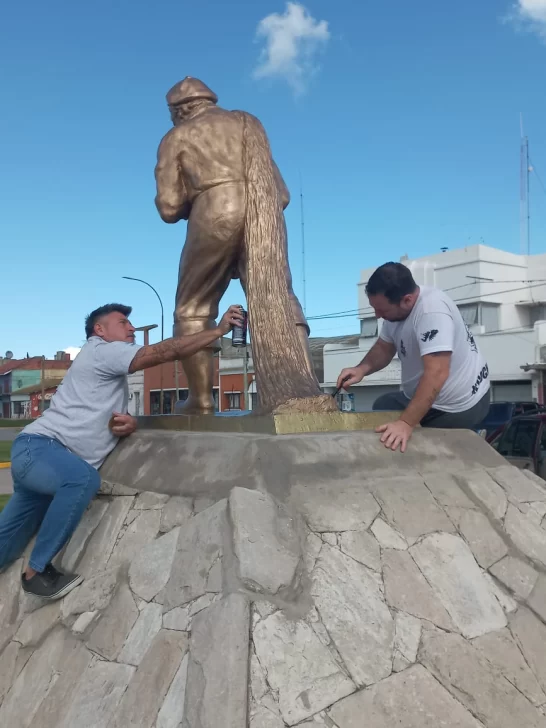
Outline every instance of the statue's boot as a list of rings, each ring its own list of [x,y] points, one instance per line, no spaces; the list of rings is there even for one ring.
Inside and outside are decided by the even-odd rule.
[[[176,410],[177,414],[214,414],[215,410],[213,395],[213,356],[214,352],[212,348],[207,348],[182,361],[182,365],[188,381],[189,392],[189,396],[183,405],[177,405]]]

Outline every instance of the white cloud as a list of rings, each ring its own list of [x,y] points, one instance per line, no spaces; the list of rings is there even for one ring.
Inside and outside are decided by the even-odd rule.
[[[70,355],[71,360],[74,360],[81,349],[81,347],[68,347],[64,349],[65,353],[69,353]]]
[[[256,79],[270,78],[280,78],[288,82],[296,93],[304,92],[306,81],[316,70],[315,56],[326,46],[330,38],[328,24],[326,20],[316,21],[302,4],[287,2],[285,14],[273,13],[262,19],[257,27],[257,38],[264,41],[264,45],[259,64],[253,75]]]
[[[546,39],[546,0],[517,0],[512,17],[518,24],[522,25],[528,29],[534,30]]]

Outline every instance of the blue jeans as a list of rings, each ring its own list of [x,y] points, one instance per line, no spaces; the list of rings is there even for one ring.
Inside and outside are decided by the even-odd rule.
[[[87,506],[100,487],[100,476],[98,471],[54,439],[42,436],[21,434],[14,441],[11,453],[12,472],[14,492],[0,516],[0,569],[19,558],[36,532],[37,538],[29,562],[29,567],[41,573],[68,541],[79,522]]]

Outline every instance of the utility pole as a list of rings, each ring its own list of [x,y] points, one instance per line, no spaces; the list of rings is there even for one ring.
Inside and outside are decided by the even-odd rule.
[[[300,172],[300,202],[301,224],[301,236],[302,258],[302,276],[303,298],[303,311],[306,315],[306,283],[305,238],[304,213],[304,209],[303,188],[301,174]]]
[[[248,396],[248,350],[246,344],[243,351],[243,378],[244,400],[244,409],[247,410],[249,409]]]

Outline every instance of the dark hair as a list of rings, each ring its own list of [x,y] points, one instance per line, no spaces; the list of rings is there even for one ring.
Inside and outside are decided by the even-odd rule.
[[[85,331],[87,340],[94,335],[94,327],[100,318],[109,314],[116,312],[118,312],[125,316],[129,316],[132,311],[132,307],[127,306],[120,304],[112,303],[100,307],[91,312],[85,319]]]
[[[409,268],[400,263],[392,262],[388,262],[376,269],[368,281],[365,289],[368,296],[382,294],[393,304],[399,304],[403,297],[414,292],[417,286]]]

